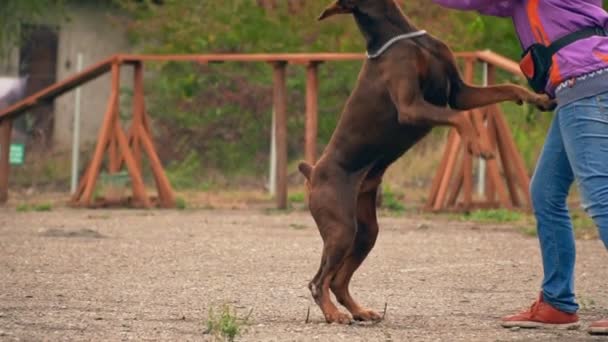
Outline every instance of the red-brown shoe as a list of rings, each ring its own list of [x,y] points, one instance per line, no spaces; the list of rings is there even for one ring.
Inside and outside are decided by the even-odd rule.
[[[543,301],[542,292],[538,300],[532,305],[530,309],[515,315],[504,317],[502,320],[501,325],[506,328],[511,328],[515,327],[524,328],[548,328],[573,330],[579,328],[579,319],[577,314],[572,314],[560,311]]]
[[[588,332],[591,334],[596,335],[608,335],[608,320],[602,320],[594,322],[589,326]]]

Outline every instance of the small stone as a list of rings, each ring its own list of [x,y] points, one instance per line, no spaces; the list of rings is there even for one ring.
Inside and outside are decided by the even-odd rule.
[[[416,228],[416,229],[421,230],[428,230],[430,227],[431,226],[425,223],[423,223],[419,224]]]
[[[6,332],[2,331],[0,331],[0,336],[5,336],[8,334]]]
[[[509,330],[512,331],[518,331],[522,329],[519,327],[513,327]]]
[[[101,317],[95,317],[94,320],[99,321],[104,319]]]

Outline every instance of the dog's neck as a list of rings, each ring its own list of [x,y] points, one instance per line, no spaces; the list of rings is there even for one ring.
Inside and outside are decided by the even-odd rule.
[[[368,52],[378,51],[385,43],[396,36],[412,32],[417,31],[414,25],[410,22],[397,5],[389,6],[381,16],[371,15],[358,10],[353,13],[357,24],[365,39]]]

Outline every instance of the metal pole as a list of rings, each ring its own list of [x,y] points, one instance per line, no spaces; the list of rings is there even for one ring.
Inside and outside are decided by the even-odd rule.
[[[477,192],[479,196],[483,196],[485,193],[485,189],[486,179],[485,181],[486,173],[486,162],[483,158],[479,158],[478,175]],[[482,85],[487,88],[488,85],[488,64],[484,61],[482,64]],[[484,120],[483,124],[487,127],[487,122]]]
[[[75,92],[75,97],[73,127],[72,159],[71,180],[71,193],[74,194],[77,188],[78,180],[79,153],[80,133],[81,100],[81,87],[78,87]],[[77,58],[77,72],[80,73],[83,67],[83,57],[82,53],[78,53]]]

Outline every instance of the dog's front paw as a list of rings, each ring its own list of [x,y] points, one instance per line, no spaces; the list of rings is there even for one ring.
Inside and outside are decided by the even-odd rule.
[[[332,323],[343,324],[347,325],[352,323],[352,319],[349,315],[336,310],[336,311],[325,314],[325,318],[327,323]]]
[[[557,102],[553,99],[546,95],[539,95],[534,103],[539,110],[544,111],[551,111],[555,109],[557,105]]]
[[[361,310],[361,311],[353,313],[353,319],[357,321],[372,321],[374,322],[382,320],[382,316],[374,311],[370,310]]]

